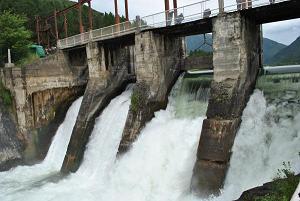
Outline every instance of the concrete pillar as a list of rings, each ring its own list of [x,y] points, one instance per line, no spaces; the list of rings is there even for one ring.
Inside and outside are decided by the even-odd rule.
[[[136,34],[135,41],[135,68],[137,83],[132,96],[130,109],[119,148],[119,153],[127,151],[147,122],[154,116],[154,112],[166,107],[168,95],[179,74],[181,63],[183,60],[183,47],[182,38],[166,36],[149,31],[147,32],[143,32]]]
[[[231,14],[221,15],[213,20],[213,53],[214,79],[211,86],[211,93],[207,113],[207,119],[204,120],[202,128],[201,136],[198,147],[196,163],[194,169],[191,187],[194,192],[202,197],[207,197],[211,194],[218,194],[223,184],[229,164],[233,143],[241,121],[241,116],[244,108],[254,87],[259,67],[260,49],[260,26],[257,26],[253,20],[241,15],[241,13],[229,13]]]
[[[80,166],[84,153],[87,142],[94,127],[95,120],[112,99],[121,93],[126,87],[127,83],[131,81],[128,72],[129,65],[131,64],[130,60],[130,48],[117,46],[113,48],[105,47],[103,45],[98,45],[98,43],[93,42],[86,45],[86,49],[89,72],[89,80],[84,95],[77,119],[71,137],[61,171],[63,173],[75,172]],[[113,54],[117,52],[118,53],[114,61],[114,65],[104,61],[110,58],[104,58],[108,51]]]
[[[11,58],[11,52],[9,48],[8,51],[8,62],[9,64],[12,63]]]
[[[106,70],[105,63],[104,48],[96,43],[92,42],[87,44],[86,49],[87,58],[89,73],[89,79],[96,79],[100,78],[99,81],[101,81],[101,82],[103,86],[107,86],[107,79],[108,73]]]
[[[12,50],[8,49],[8,63],[5,63],[5,67],[8,68],[14,67],[14,64],[12,63],[11,56],[11,51]]]

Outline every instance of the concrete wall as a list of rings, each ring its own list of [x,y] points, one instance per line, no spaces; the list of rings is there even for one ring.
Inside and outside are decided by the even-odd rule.
[[[241,121],[241,116],[244,108],[254,87],[260,62],[261,45],[260,42],[260,27],[256,25],[254,21],[244,16],[240,13],[231,13],[218,16],[213,22],[213,55],[214,77],[211,87],[211,93],[207,113],[207,119],[204,120],[197,153],[197,160],[194,168],[194,172],[192,182],[192,188],[195,193],[202,197],[206,197],[212,194],[218,194],[223,185],[230,159],[232,146]]]
[[[207,56],[191,56],[187,57],[184,59],[184,63],[182,67],[181,68],[182,71],[193,70],[204,70],[213,69],[213,56],[211,55]]]
[[[183,61],[184,47],[182,38],[178,37],[172,37],[152,32],[153,31],[147,31],[136,34],[135,39],[135,68],[137,83],[132,95],[130,108],[119,149],[119,153],[125,152],[131,145],[147,122],[154,116],[154,112],[166,107],[168,95],[180,72]]]
[[[76,66],[76,68],[70,65],[68,56],[63,52],[60,51],[55,54],[40,60],[30,65],[19,67],[7,68],[1,69],[1,79],[5,87],[10,90],[13,97],[17,120],[19,137],[21,135],[26,148],[24,154],[25,163],[31,163],[37,160],[41,160],[45,156],[52,137],[55,133],[59,125],[63,120],[68,107],[75,98],[82,94],[87,81],[85,77],[87,66]]]

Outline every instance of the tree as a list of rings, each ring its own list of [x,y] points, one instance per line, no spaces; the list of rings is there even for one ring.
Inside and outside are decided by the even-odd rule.
[[[31,38],[31,32],[25,28],[25,26],[27,22],[27,18],[23,17],[25,16],[15,14],[10,11],[5,11],[1,13],[0,14],[0,62],[3,63],[7,62],[7,49],[10,48],[12,53],[12,58],[13,62],[16,62],[23,58],[27,56],[29,52],[29,48],[28,47],[31,42],[30,40]]]

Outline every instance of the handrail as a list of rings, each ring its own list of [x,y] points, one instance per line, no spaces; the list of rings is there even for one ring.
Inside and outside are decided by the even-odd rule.
[[[142,17],[140,21],[134,20],[124,22],[93,30],[72,36],[64,39],[58,40],[57,44],[58,48],[62,49],[84,44],[85,44],[91,41],[95,41],[104,38],[111,37],[128,33],[136,31],[137,29],[142,30],[153,28],[157,28],[171,26],[197,20],[202,19],[206,17],[213,17],[219,14],[219,8],[206,9],[206,4],[213,0],[203,0],[198,2],[179,7],[175,9],[171,9],[166,11],[160,12]],[[233,12],[240,10],[247,9],[264,6],[270,4],[269,0],[247,0],[243,2],[230,5],[224,6],[224,12],[228,13]],[[285,2],[291,0],[276,0],[275,3]],[[177,13],[177,16],[173,16],[174,13]]]
[[[209,1],[211,0],[204,0],[202,1],[193,3],[185,5],[186,6],[182,6],[175,9],[171,9],[164,11],[159,12],[142,17],[144,18],[149,17],[155,15],[168,12],[176,10],[183,8],[192,6],[197,4],[204,3]]]

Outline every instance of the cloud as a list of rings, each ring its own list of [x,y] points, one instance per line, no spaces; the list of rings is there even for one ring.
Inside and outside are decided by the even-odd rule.
[[[263,26],[263,31],[264,37],[270,38],[271,39],[282,43],[288,45],[293,42],[296,38],[300,36],[300,19],[293,19],[295,20],[282,21],[273,23],[265,24]]]

